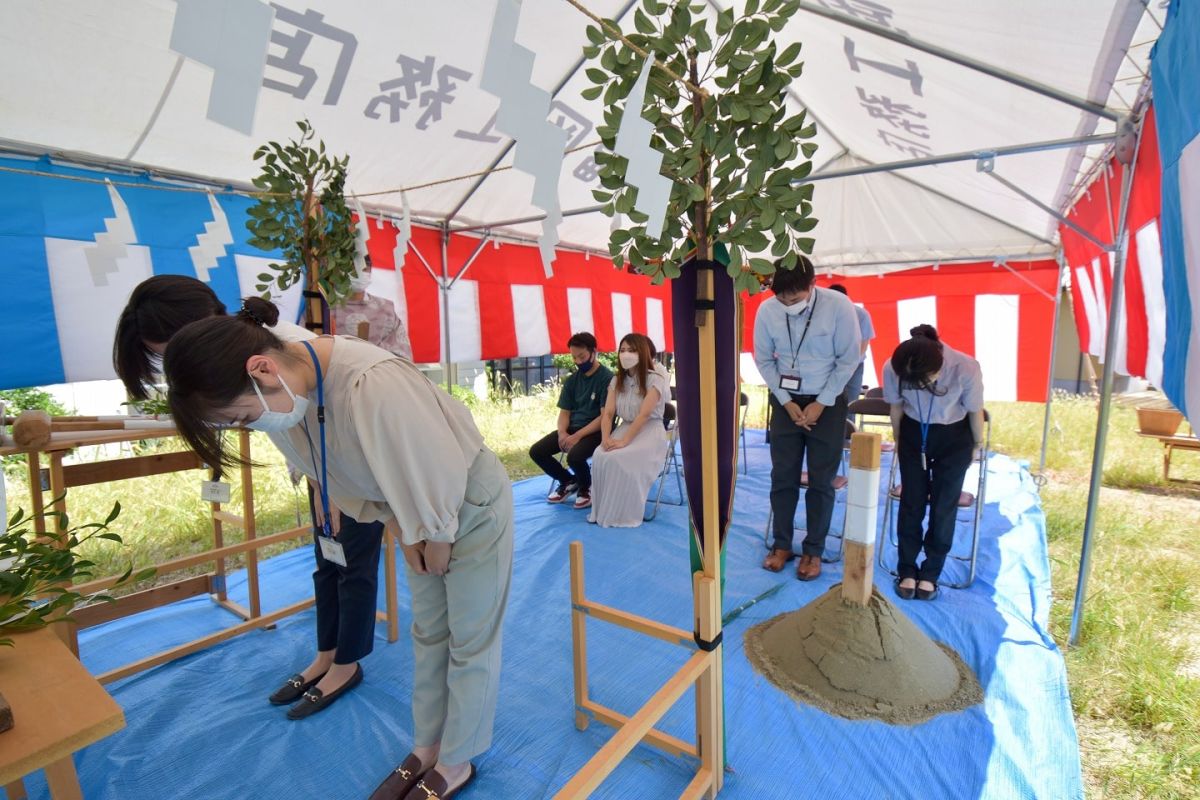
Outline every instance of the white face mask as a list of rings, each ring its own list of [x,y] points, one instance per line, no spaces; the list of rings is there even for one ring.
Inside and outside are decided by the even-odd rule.
[[[244,427],[253,430],[264,432],[283,432],[298,424],[304,419],[309,402],[307,397],[297,397],[290,389],[280,375],[279,381],[281,385],[292,401],[293,407],[290,412],[283,412],[272,410],[268,405],[258,386],[257,381],[251,376],[252,385],[264,409],[263,413],[256,419],[245,423]]]
[[[802,300],[791,305],[784,306],[785,313],[792,316],[797,316],[803,313],[808,307],[810,303],[811,295]]]
[[[620,352],[618,355],[619,363],[623,369],[630,370],[637,366],[640,360],[638,353],[624,352]]]

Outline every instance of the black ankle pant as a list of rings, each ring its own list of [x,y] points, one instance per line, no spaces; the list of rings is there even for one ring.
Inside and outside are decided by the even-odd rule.
[[[530,458],[547,474],[559,483],[576,482],[580,489],[590,489],[592,478],[588,460],[600,444],[603,436],[599,431],[582,438],[567,453],[568,470],[554,457],[562,451],[558,441],[558,432],[554,431],[533,444],[529,451]],[[567,433],[574,433],[579,428],[569,428]]]
[[[974,440],[967,418],[949,425],[933,424],[929,426],[926,459],[928,470],[922,468],[920,423],[904,415],[901,425],[898,452],[902,489],[897,524],[899,547],[898,572],[900,577],[937,582],[954,539],[958,503],[966,473],[973,459]],[[923,563],[918,567],[917,558],[923,548],[925,555]],[[928,528],[922,528],[928,508]]]

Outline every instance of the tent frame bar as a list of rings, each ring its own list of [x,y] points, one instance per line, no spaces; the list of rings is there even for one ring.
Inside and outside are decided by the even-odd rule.
[[[1052,334],[1046,395],[1039,466],[1037,478],[1041,484],[1045,483],[1045,474],[1053,395],[1053,383],[1059,340],[1059,327],[1064,277],[1067,269],[1065,256],[1060,249],[1056,256],[1059,266],[1058,279],[1056,284],[1054,313],[1052,327]]]
[[[500,228],[520,224],[544,221],[547,217],[545,213],[482,224],[467,225],[450,228],[450,233],[453,234],[476,231],[489,231],[494,228]],[[604,205],[594,205],[560,212],[563,218],[585,214],[600,212],[604,209]]]
[[[1116,139],[1118,134],[1114,133],[1098,134],[991,148],[984,148],[944,155],[867,165],[815,174],[793,182],[798,185],[836,178],[848,177],[966,161],[977,161],[981,159],[1024,154],[1105,143]]]
[[[1114,378],[1117,342],[1121,320],[1128,247],[1127,221],[1133,176],[1136,168],[1144,126],[1145,114],[1138,117],[1135,144],[1130,162],[1123,167],[1122,188],[1118,209],[1112,287],[1109,304],[1100,400],[1085,521],[1082,537],[1080,563],[1068,641],[1070,646],[1078,646],[1081,633],[1101,487]]]
[[[811,2],[801,2],[799,9],[823,17],[934,56],[1055,100],[1099,117],[1115,121],[1122,115],[1100,103],[1080,97],[1028,78],[922,40],[915,39],[904,33],[839,12],[815,5]]]
[[[1007,260],[1029,261],[1042,260],[1054,254],[1027,253],[1018,255],[1003,255],[985,254],[967,255],[945,258],[929,257],[900,260],[884,260],[822,265],[817,271],[835,272],[849,268],[892,266],[934,266],[984,262],[989,260],[999,263],[1002,259]],[[863,277],[860,275],[847,275],[847,277]],[[886,273],[880,272],[878,276],[883,277]]]
[[[1112,252],[1115,248],[1115,244],[1109,244],[1104,242],[1062,213],[1037,198],[1014,183],[1003,177],[993,170],[986,170],[987,174],[993,179],[1013,192],[1034,205],[1059,222],[1065,225],[1106,252]]]
[[[448,226],[475,194],[486,180],[514,148],[516,144],[515,140],[509,139],[501,151],[489,165],[485,174],[478,176],[463,196],[445,217],[443,223]],[[585,56],[581,55],[550,93],[552,99],[556,97],[585,65],[588,60]],[[613,19],[618,24],[638,2],[638,0],[628,0]]]

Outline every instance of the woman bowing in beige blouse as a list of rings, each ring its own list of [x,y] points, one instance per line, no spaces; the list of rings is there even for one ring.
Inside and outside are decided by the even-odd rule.
[[[475,774],[471,759],[490,747],[498,689],[502,624],[511,577],[513,522],[512,487],[499,460],[485,445],[466,407],[436,387],[411,362],[354,338],[336,336],[286,344],[256,321],[263,313],[205,319],[188,325],[170,339],[164,360],[171,409],[180,433],[206,463],[232,466],[239,457],[222,446],[221,427],[269,420],[277,446],[320,488],[321,502],[331,502],[356,520],[385,522],[402,540],[412,600],[414,749],[372,794],[372,800],[452,798]],[[343,549],[328,530],[321,550],[331,559],[344,558]],[[245,304],[251,310],[268,302],[251,297]]]

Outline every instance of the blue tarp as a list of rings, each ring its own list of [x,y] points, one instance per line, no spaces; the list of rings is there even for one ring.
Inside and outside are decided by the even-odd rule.
[[[936,603],[895,601],[929,635],[954,647],[975,670],[985,691],[984,704],[909,727],[844,720],[797,703],[756,673],[743,655],[742,636],[751,625],[814,600],[840,578],[840,565],[829,565],[814,584],[762,571],[770,457],[758,431],[749,431],[749,475],[739,475],[734,520],[728,539],[727,611],[781,584],[782,589],[744,611],[724,631],[729,777],[722,798],[772,798],[1083,798],[1081,771],[1063,660],[1049,635],[1050,580],[1043,515],[1028,470],[1003,456],[992,457],[977,581],[969,590],[944,590]],[[161,800],[165,798],[352,799],[365,798],[410,747],[411,648],[405,636],[388,646],[380,623],[374,653],[365,660],[365,683],[326,712],[296,724],[265,699],[281,680],[308,662],[313,641],[313,611],[282,621],[275,630],[254,632],[110,686],[126,713],[127,728],[75,757],[85,795],[90,799]],[[585,542],[587,593],[591,599],[686,628],[692,617],[691,588],[686,576],[688,526],[682,507],[664,505],[656,520],[637,529],[603,530],[585,523],[585,513],[543,502],[549,482],[544,478],[517,482],[515,575],[505,631],[504,669],[494,746],[476,761],[481,773],[465,800],[548,798],[605,742],[612,731],[600,723],[574,730],[567,548],[572,539]],[[636,710],[688,656],[685,650],[595,621],[589,623],[590,687],[594,700],[626,713]],[[202,596],[89,630],[81,635],[82,657],[91,671],[101,672],[233,623],[235,619]],[[593,795],[598,798],[666,798],[679,796],[695,764],[641,745]],[[282,607],[310,594],[311,554],[305,548],[271,559],[261,567],[265,610]],[[689,692],[659,726],[684,740],[694,737],[694,709]],[[40,775],[27,781],[33,798],[48,797]],[[408,595],[400,583],[401,630],[408,626]],[[231,579],[231,596],[244,601],[244,575]],[[876,574],[881,590],[891,598],[890,577]],[[965,549],[969,525],[960,524],[958,551]],[[678,497],[672,480],[666,490],[669,500]]]

